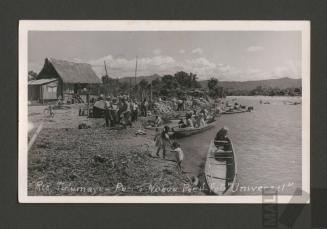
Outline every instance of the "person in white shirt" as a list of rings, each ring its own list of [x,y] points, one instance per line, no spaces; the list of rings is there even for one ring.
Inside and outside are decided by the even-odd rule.
[[[204,119],[204,115],[201,113],[199,116],[199,120],[200,118],[199,123],[200,125],[198,126],[202,127],[206,126],[206,123]]]
[[[187,114],[186,117],[186,127],[193,128],[194,128],[194,127],[191,115]]]
[[[179,143],[175,142],[173,142],[172,145],[173,150],[176,154],[176,156],[177,166],[180,171],[182,171],[182,169],[181,164],[184,158],[184,154],[181,148],[180,147]]]
[[[159,127],[162,123],[162,121],[161,117],[157,115],[155,119],[154,127],[155,125],[155,127]]]
[[[110,114],[109,109],[111,108],[110,97],[108,97],[104,102],[104,110],[105,108],[104,113],[105,123],[106,127],[110,127],[111,124],[110,123],[111,117],[110,119]]]

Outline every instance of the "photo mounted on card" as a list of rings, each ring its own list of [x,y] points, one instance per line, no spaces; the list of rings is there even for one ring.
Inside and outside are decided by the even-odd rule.
[[[310,23],[306,21],[41,21],[33,20],[19,22],[19,202],[24,203],[265,203],[310,203]]]

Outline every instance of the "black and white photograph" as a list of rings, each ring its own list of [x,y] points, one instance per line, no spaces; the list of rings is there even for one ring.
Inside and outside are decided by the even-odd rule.
[[[310,203],[310,23],[305,21],[43,21],[20,21],[19,34],[19,201],[23,203],[260,203],[273,200],[277,203]]]

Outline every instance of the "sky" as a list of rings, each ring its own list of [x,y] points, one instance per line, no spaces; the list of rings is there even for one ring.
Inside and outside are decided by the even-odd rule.
[[[301,32],[291,31],[135,31],[95,31],[30,31],[28,35],[28,68],[38,73],[42,68],[45,58],[53,58],[76,62],[89,63],[99,77],[105,74],[104,62],[106,62],[109,77],[118,78],[129,76],[134,76],[137,57],[137,76],[143,76],[157,74],[161,75],[168,74],[173,74],[179,71],[194,72],[200,80],[208,79],[214,77],[220,80],[236,81],[257,80],[286,77],[295,78],[301,78]]]

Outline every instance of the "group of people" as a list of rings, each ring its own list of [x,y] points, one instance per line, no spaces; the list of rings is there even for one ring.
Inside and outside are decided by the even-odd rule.
[[[184,128],[188,127],[193,128],[198,128],[203,127],[207,125],[206,121],[208,120],[209,114],[208,110],[206,109],[201,109],[199,112],[195,110],[191,113],[187,113],[186,116],[186,121],[185,123],[183,119],[180,119],[179,124],[178,122],[179,128]]]
[[[110,97],[110,96],[105,98],[102,94],[94,104],[93,109],[93,114],[95,117],[102,116],[104,110],[104,115],[105,123],[106,127],[113,127],[119,124],[125,127],[129,126],[132,127],[132,123],[136,121],[140,115],[145,117],[147,116],[149,104],[145,98],[140,104],[136,99],[132,99],[128,96]],[[96,107],[97,103],[105,104],[99,109]]]
[[[156,155],[158,157],[160,157],[159,153],[162,151],[162,156],[165,160],[166,154],[169,149],[170,146],[172,150],[169,152],[171,152],[175,153],[176,157],[177,166],[180,171],[182,171],[182,163],[184,159],[184,154],[179,143],[175,142],[172,142],[169,136],[169,127],[165,126],[161,132],[158,131],[154,138],[155,144],[157,148]],[[223,141],[230,142],[230,140],[228,136],[228,131],[229,131],[227,127],[222,127],[224,128],[219,129],[215,137],[215,141]],[[228,143],[225,147],[229,147]]]
[[[177,166],[180,171],[182,171],[182,169],[181,165],[184,158],[184,154],[181,148],[179,143],[171,141],[169,135],[169,127],[167,126],[165,126],[161,132],[158,131],[154,138],[155,144],[157,148],[156,155],[158,157],[160,157],[159,153],[162,151],[162,155],[164,159],[166,158],[166,154],[168,150],[168,149],[170,146],[172,150],[171,151],[173,154],[174,152],[176,156]]]
[[[136,120],[137,120],[138,112],[138,105],[135,101],[128,98],[128,97],[123,96],[121,97],[115,98],[107,97],[105,100],[104,112],[104,116],[106,124],[106,127],[113,127],[117,125],[117,124],[121,124],[125,127],[128,126],[132,127],[132,122]]]

